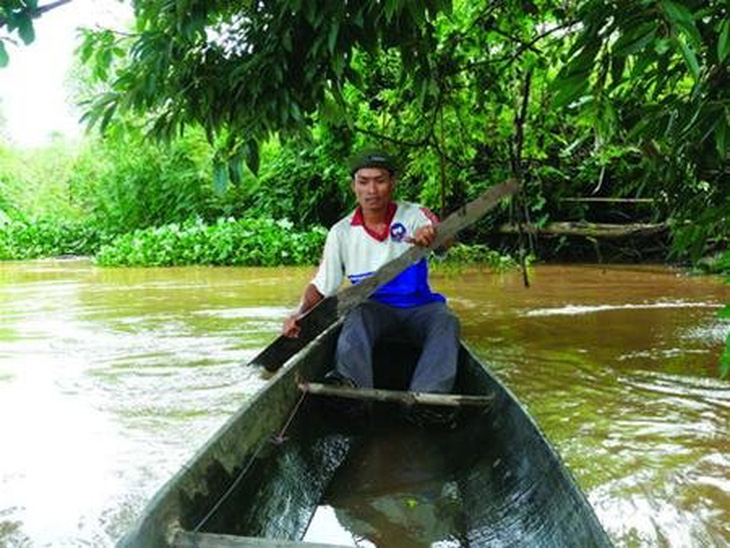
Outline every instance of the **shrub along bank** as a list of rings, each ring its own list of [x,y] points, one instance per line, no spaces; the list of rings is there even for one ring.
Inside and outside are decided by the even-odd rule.
[[[31,223],[20,221],[10,221],[0,224],[0,260],[22,260],[71,255],[92,255],[98,251],[101,246],[112,241],[115,236],[92,224],[80,222],[43,220]]]
[[[118,237],[111,243],[101,248],[95,258],[97,264],[105,266],[140,266],[211,265],[271,266],[314,264],[319,260],[327,231],[318,227],[303,231],[294,231],[291,223],[285,220],[277,221],[269,219],[219,219],[215,224],[207,224],[198,220],[179,224],[173,223],[161,227],[141,229]]]
[[[92,256],[99,266],[153,266],[208,265],[272,266],[316,264],[321,256],[326,234],[325,228],[316,227],[305,230],[295,230],[291,222],[284,220],[227,218],[208,224],[198,219],[142,229],[120,235],[112,233],[94,224],[51,221],[45,220],[32,223],[13,221],[0,225],[0,260],[21,260],[67,256]],[[501,270],[518,267],[516,260],[482,245],[469,245],[457,243],[434,261],[436,267],[450,270],[464,266],[479,265]]]

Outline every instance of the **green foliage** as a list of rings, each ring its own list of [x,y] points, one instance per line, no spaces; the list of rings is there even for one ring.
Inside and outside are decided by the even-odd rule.
[[[726,340],[726,346],[720,359],[720,374],[722,378],[727,378],[730,374],[730,333],[728,333]],[[730,316],[730,306],[727,306],[725,310]]]
[[[433,48],[432,23],[437,13],[450,10],[450,0],[366,2],[303,2],[296,0],[273,2],[198,2],[183,4],[153,0],[137,5],[135,32],[130,36],[117,36],[110,42],[105,31],[89,32],[81,49],[86,58],[103,67],[96,71],[103,76],[116,49],[130,51],[128,62],[114,71],[112,90],[100,97],[88,111],[88,122],[103,127],[121,110],[152,116],[152,132],[160,138],[171,139],[185,126],[197,124],[203,127],[212,140],[215,133],[229,137],[226,159],[240,156],[255,173],[258,144],[274,131],[297,132],[303,130],[327,95],[340,97],[344,82],[360,80],[349,65],[354,49],[374,52],[381,48],[398,50],[418,86],[425,90],[433,80],[428,53]]]
[[[86,256],[94,254],[101,246],[111,240],[111,236],[90,223],[81,223],[61,222],[53,220],[41,220],[30,224],[18,221],[12,221],[0,222],[0,260],[19,260],[56,257],[65,255]]]
[[[727,137],[730,120],[730,90],[727,60],[729,11],[727,2],[716,0],[654,1],[619,3],[602,0],[580,2],[576,14],[583,26],[574,38],[565,63],[553,85],[556,92],[553,103],[556,107],[568,106],[595,128],[600,147],[610,142],[635,145],[643,152],[645,165],[642,184],[656,196],[663,196],[674,227],[676,256],[698,259],[727,237],[728,152]],[[699,221],[704,226],[696,229],[687,227]]]
[[[293,231],[291,222],[248,218],[236,221],[232,219],[220,219],[214,224],[207,225],[201,221],[192,221],[139,230],[118,237],[109,245],[102,248],[96,257],[96,263],[105,266],[164,266],[197,264],[214,265],[268,266],[314,264],[319,260],[327,231],[321,228],[315,228],[305,232]]]
[[[402,160],[398,186],[399,198],[420,202],[443,215],[469,200],[488,186],[520,171],[530,220],[541,227],[551,221],[656,222],[669,220],[677,259],[695,259],[721,250],[728,233],[727,176],[729,18],[725,1],[653,0],[626,3],[603,0],[471,1],[406,0],[335,2],[166,2],[154,0],[137,4],[135,28],[124,34],[103,29],[85,32],[78,54],[83,61],[81,99],[96,98],[87,104],[87,122],[104,128],[104,139],[87,145],[73,164],[73,174],[34,204],[20,182],[0,187],[3,203],[33,217],[57,210],[62,218],[90,218],[108,231],[122,232],[200,217],[208,223],[221,216],[287,218],[299,229],[318,224],[328,226],[352,206],[344,160],[358,147],[375,144],[387,147]],[[580,196],[651,198],[653,205],[628,211],[612,206],[595,214],[596,208],[563,199]],[[470,233],[470,241],[485,242],[499,224],[518,220],[523,213],[505,206]],[[526,106],[523,139],[517,136],[523,102]],[[148,134],[167,142],[166,147],[151,143]]]
[[[69,183],[76,201],[83,209],[86,215],[110,232],[120,233],[142,228],[183,221],[191,217],[199,216],[208,220],[231,213],[224,199],[216,194],[211,182],[211,148],[200,132],[190,131],[183,137],[166,146],[149,142],[134,126],[127,126],[124,130],[117,128],[102,139],[87,142],[79,154]]]
[[[468,245],[462,243],[458,243],[451,246],[439,261],[438,260],[434,263],[439,266],[446,266],[448,271],[454,267],[459,268],[466,266],[479,266],[488,267],[499,272],[513,269],[519,267],[519,263],[511,256],[502,254],[483,245],[479,244]]]
[[[38,0],[2,0],[0,3],[0,28],[4,27],[10,35],[16,33],[26,45],[34,41],[35,37],[35,33],[33,25],[33,18],[38,16],[41,12],[38,8]],[[9,39],[5,37],[0,37],[0,68],[7,66],[9,62],[9,57],[3,41]]]
[[[27,150],[16,150],[0,144],[0,209],[4,209],[11,217],[21,219],[36,219],[78,221],[83,217],[83,212],[73,196],[69,187],[69,179],[73,171],[76,153],[75,145],[61,138],[54,138],[50,144],[45,147]]]
[[[349,154],[350,137],[341,130],[320,124],[314,128],[312,140],[304,142],[292,141],[282,144],[277,140],[268,141],[262,148],[261,169],[257,177],[251,177],[241,190],[242,208],[249,216],[291,220],[296,227],[303,228],[314,225],[331,226],[354,204],[350,189],[350,179],[345,166],[345,159]]]

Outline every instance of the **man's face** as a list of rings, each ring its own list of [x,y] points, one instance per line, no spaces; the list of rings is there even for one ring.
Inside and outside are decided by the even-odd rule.
[[[352,185],[357,201],[363,211],[372,212],[377,212],[386,210],[390,201],[395,182],[394,178],[387,169],[379,168],[361,168],[355,174]]]

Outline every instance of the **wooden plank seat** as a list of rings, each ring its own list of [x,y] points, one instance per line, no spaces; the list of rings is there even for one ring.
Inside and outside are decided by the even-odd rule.
[[[367,401],[371,401],[401,403],[407,405],[423,404],[428,405],[457,407],[462,406],[471,406],[484,407],[490,405],[495,399],[494,394],[480,395],[449,394],[403,391],[380,389],[367,389],[328,385],[319,383],[299,383],[299,388],[303,392],[315,395],[329,396]]]
[[[276,539],[270,539],[229,535],[182,531],[176,534],[173,544],[174,548],[347,548],[343,545],[340,545],[304,542]]]

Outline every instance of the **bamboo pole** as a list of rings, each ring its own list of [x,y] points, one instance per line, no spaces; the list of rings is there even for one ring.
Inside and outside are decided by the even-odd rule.
[[[428,405],[457,407],[462,406],[488,406],[494,401],[494,394],[484,395],[465,395],[399,391],[379,389],[365,389],[335,386],[318,383],[300,383],[299,388],[303,392],[315,395],[328,396],[367,401],[392,402],[408,405],[423,404]]]

